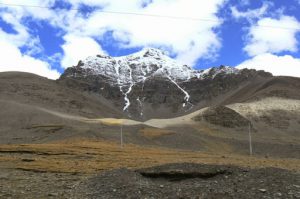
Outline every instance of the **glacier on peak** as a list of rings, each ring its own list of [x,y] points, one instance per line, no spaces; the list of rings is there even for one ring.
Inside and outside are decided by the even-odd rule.
[[[135,84],[141,82],[145,82],[147,78],[158,76],[167,78],[181,90],[185,96],[183,106],[184,107],[188,104],[192,105],[189,101],[190,95],[177,83],[190,80],[192,78],[202,79],[207,77],[214,78],[220,73],[224,73],[229,74],[234,73],[238,73],[238,69],[227,66],[215,67],[204,70],[196,70],[186,65],[180,64],[175,60],[168,56],[167,53],[155,48],[145,48],[140,51],[126,56],[114,57],[106,55],[102,55],[90,56],[80,63],[80,67],[89,73],[86,75],[101,75],[107,77],[112,84],[117,85],[124,96],[125,105],[122,111],[126,111],[130,105],[130,101],[127,97]]]
[[[229,73],[237,73],[238,69],[226,66],[218,68],[212,68],[205,70],[196,70],[186,65],[180,64],[175,60],[169,57],[166,52],[153,48],[145,48],[140,51],[126,56],[117,57],[113,57],[105,55],[90,56],[83,61],[82,68],[84,69],[88,69],[89,73],[93,75],[102,75],[111,79],[112,83],[115,83],[119,85],[126,85],[130,84],[144,81],[148,78],[154,76],[162,76],[167,78],[171,77],[170,78],[175,81],[186,81],[194,77],[198,78],[202,78],[213,72],[215,73],[211,75],[214,77],[218,74],[222,72]]]

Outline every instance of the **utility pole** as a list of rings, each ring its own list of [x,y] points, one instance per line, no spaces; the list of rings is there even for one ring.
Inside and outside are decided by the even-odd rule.
[[[120,143],[122,149],[123,147],[123,121],[121,121],[121,125],[120,134]]]
[[[248,136],[249,134],[249,153],[251,157],[252,155],[252,143],[251,130],[251,126],[249,121]]]

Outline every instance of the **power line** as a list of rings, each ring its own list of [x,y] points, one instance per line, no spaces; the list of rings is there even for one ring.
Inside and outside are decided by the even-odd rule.
[[[188,17],[173,16],[167,15],[151,14],[139,13],[131,12],[111,11],[100,10],[96,10],[92,12],[97,12],[109,14],[129,15],[138,16],[148,17],[165,18],[177,20],[181,20],[196,21],[210,22],[219,23],[219,21],[211,19],[198,18]],[[45,6],[31,5],[20,4],[16,4],[0,3],[0,5],[6,6],[9,7],[27,7],[32,8],[47,9],[54,10],[54,8]],[[293,30],[300,31],[300,28],[287,27],[277,26],[260,25],[256,25],[256,27],[270,28],[274,29]],[[67,10],[83,11],[81,9],[77,8],[71,8]]]
[[[93,12],[98,12],[111,14],[130,15],[142,16],[149,17],[167,18],[174,19],[183,20],[200,21],[215,22],[219,22],[219,21],[211,19],[196,18],[190,17],[182,17],[165,15],[151,14],[140,13],[130,12],[111,11],[100,10],[96,10]],[[53,10],[53,8],[51,7],[44,6],[30,5],[18,4],[14,4],[0,3],[0,5],[12,7],[27,7],[34,8],[49,9]],[[71,8],[67,10],[71,10],[80,11],[82,10],[78,8]]]

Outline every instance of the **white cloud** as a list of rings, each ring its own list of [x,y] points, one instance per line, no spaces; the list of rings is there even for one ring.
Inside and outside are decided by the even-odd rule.
[[[237,19],[247,19],[250,23],[250,27],[246,30],[248,31],[245,43],[244,51],[251,57],[237,66],[238,69],[246,68],[260,70],[264,70],[270,72],[274,75],[293,76],[300,77],[300,59],[287,54],[283,56],[276,55],[279,53],[298,52],[298,43],[296,35],[300,30],[300,22],[294,17],[283,15],[283,9],[278,9],[270,13],[270,9],[274,4],[271,2],[264,2],[261,8],[253,9],[249,9],[244,12],[239,11],[236,7],[231,7],[232,16]],[[266,17],[266,15],[271,16],[273,17]]]
[[[251,20],[262,18],[260,17],[264,16],[272,5],[272,3],[267,1],[268,2],[263,2],[263,4],[260,8],[254,9],[248,9],[247,11],[243,12],[238,10],[236,6],[233,6],[229,9],[231,9],[231,13],[234,18],[239,19],[245,18],[251,22],[253,21]],[[247,3],[244,5],[248,5],[249,3],[249,1],[248,0],[244,2],[242,0],[242,4]]]
[[[281,56],[274,55],[269,53],[264,53],[266,54],[261,54],[254,57],[250,59],[245,61],[236,67],[240,69],[245,68],[260,70],[264,70],[270,72],[274,75],[279,76],[291,76],[300,77],[300,60],[299,58],[295,58],[289,55]]]
[[[6,32],[0,28],[0,71],[17,71],[28,72],[47,77],[51,79],[56,79],[59,77],[59,73],[55,70],[51,69],[50,65],[46,62],[36,58],[32,57],[30,54],[41,52],[42,48],[40,44],[39,38],[30,34],[28,30],[29,28],[22,24],[21,22],[25,12],[25,8],[21,7],[14,7],[1,10],[1,18],[13,28],[17,32],[11,34]],[[20,49],[22,47],[26,47],[28,50],[23,54]],[[2,4],[6,2],[1,1]],[[13,3],[18,3],[17,1]],[[23,2],[19,2],[20,4]]]
[[[117,40],[120,46],[124,48],[149,46],[160,47],[170,51],[171,54],[177,55],[177,59],[182,62],[188,64],[193,65],[198,58],[210,58],[214,57],[215,53],[221,46],[220,39],[213,29],[221,25],[222,21],[216,15],[220,7],[226,0],[213,0],[204,2],[196,0],[190,0],[188,4],[185,0],[155,0],[151,1],[139,0],[128,1],[114,0],[104,0],[102,1],[96,1],[92,4],[102,6],[103,11],[114,11],[158,15],[176,16],[190,18],[210,19],[209,21],[176,19],[158,17],[152,16],[152,17],[136,15],[131,15],[113,14],[98,12],[93,12],[89,17],[84,17],[77,13],[70,13],[67,19],[67,25],[65,25],[65,30],[70,33],[74,33],[83,37],[87,37],[101,39],[105,33],[110,31],[115,40]],[[85,3],[85,1],[77,0],[73,1],[75,8],[80,3]],[[147,6],[143,5],[148,2]]]
[[[1,40],[0,41],[0,61],[1,59],[0,66],[0,72],[9,71],[17,71],[28,72],[32,73],[52,79],[57,79],[60,75],[57,71],[50,68],[49,64],[43,61],[39,60],[27,55],[22,55],[22,54],[18,48],[11,43]]]
[[[204,58],[208,59],[215,58],[216,53],[221,46],[220,38],[213,29],[217,28],[222,24],[222,20],[216,15],[220,8],[227,0],[216,0],[206,1],[190,0],[188,3],[184,0],[133,0],[129,1],[119,0],[66,0],[64,1],[72,4],[73,8],[77,8],[82,4],[90,6],[98,6],[104,11],[113,11],[131,13],[137,13],[155,15],[164,15],[191,18],[197,18],[205,20],[190,20],[155,17],[150,17],[138,15],[132,15],[112,14],[100,12],[94,12],[89,15],[84,15],[77,10],[73,10],[65,11],[41,9],[26,7],[6,7],[7,12],[12,16],[17,16],[16,22],[20,22],[25,17],[30,17],[35,20],[39,21],[43,20],[55,27],[66,32],[65,41],[67,42],[61,46],[65,53],[61,63],[63,68],[72,65],[84,56],[91,55],[102,51],[100,45],[96,43],[95,39],[99,40],[102,39],[104,34],[111,32],[113,37],[121,47],[125,48],[151,46],[158,47],[168,50],[171,54],[176,55],[177,60],[183,63],[193,65],[200,58]],[[55,0],[30,0],[25,3],[31,5],[51,6],[54,5]],[[22,0],[13,0],[5,3],[18,4],[25,4]],[[84,45],[80,53],[76,53],[80,48],[73,47],[77,43]],[[67,39],[68,35],[78,35],[71,40]],[[28,38],[32,38],[32,35],[24,35]],[[25,45],[24,42],[17,46]],[[26,41],[20,39],[17,41]],[[79,39],[79,41],[74,40]]]
[[[16,46],[20,47],[26,45],[26,44],[30,37],[30,35],[28,32],[26,27],[20,23],[20,19],[17,17],[16,13],[12,12],[4,12],[6,13],[1,13],[1,17],[4,21],[12,26],[12,30],[13,29],[18,33],[16,34],[8,34],[5,32],[0,28],[0,30],[1,38],[6,40],[7,41],[8,41]]]
[[[91,38],[87,37],[83,37],[72,35],[67,35],[63,37],[65,41],[67,42],[61,46],[64,52],[64,56],[61,63],[64,68],[70,67],[77,64],[79,60],[82,60],[89,56],[91,56],[99,54],[106,54],[101,48],[101,47],[96,41]]]
[[[298,22],[296,18],[288,16],[281,16],[279,19],[265,18],[259,20],[256,25],[251,26],[249,32],[248,37],[247,44],[244,49],[250,56],[258,55],[264,53],[278,53],[286,51],[292,52],[296,52],[298,43],[296,36],[297,33],[300,32],[300,22]]]
[[[98,6],[104,11],[110,11],[156,15],[164,15],[191,18],[197,18],[205,20],[190,20],[166,18],[154,16],[150,17],[138,15],[132,15],[112,14],[100,12],[94,12],[89,15],[84,15],[77,10],[73,10],[65,11],[41,9],[26,7],[12,7],[6,8],[12,16],[18,16],[16,21],[20,22],[23,17],[30,17],[35,20],[39,21],[43,20],[55,27],[66,32],[66,35],[77,35],[77,38],[85,38],[85,49],[88,49],[87,45],[91,45],[90,48],[94,50],[88,55],[94,54],[94,51],[101,51],[101,47],[96,45],[95,40],[103,39],[104,34],[111,32],[113,37],[118,43],[119,47],[127,48],[148,46],[159,47],[169,51],[171,54],[176,55],[177,60],[183,63],[192,65],[200,58],[210,59],[215,58],[216,53],[221,46],[220,38],[213,29],[217,28],[222,24],[222,20],[216,15],[220,8],[227,0],[214,0],[206,1],[190,0],[188,3],[184,0],[133,0],[129,1],[119,0],[66,0],[64,1],[72,4],[73,8],[77,8],[82,4],[90,6]],[[61,46],[64,50],[65,54],[61,63],[64,67],[74,64],[75,60],[82,59],[81,53],[77,54],[70,49],[71,42],[66,40],[66,43]],[[25,3],[31,5],[53,6],[55,0],[30,0]],[[22,0],[13,0],[5,3],[18,4],[25,4]],[[71,43],[76,43],[74,39]],[[23,43],[18,46],[24,45]]]

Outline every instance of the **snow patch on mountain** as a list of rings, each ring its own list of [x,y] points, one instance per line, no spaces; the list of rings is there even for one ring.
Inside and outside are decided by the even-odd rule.
[[[137,100],[141,110],[140,112],[140,116],[143,117],[143,106],[142,102],[139,97],[135,100]]]
[[[186,91],[181,87],[173,80],[172,81],[171,77],[168,76],[168,79],[174,84],[185,94],[184,101],[183,105],[181,106],[185,107],[189,102],[190,96],[187,91]]]
[[[197,74],[202,72],[200,71],[194,70],[190,67],[186,65],[179,64],[173,59],[169,57],[163,52],[157,49],[150,48],[146,48],[141,51],[127,56],[117,57],[112,57],[104,55],[90,56],[85,61],[84,59],[82,69],[88,69],[91,74],[98,75],[103,75],[110,78],[113,82],[118,83],[126,84],[132,81],[136,83],[143,81],[152,76],[159,75],[166,76],[167,73],[172,79],[181,80],[187,80],[193,77],[197,77]],[[132,69],[132,78],[129,74]],[[119,70],[116,73],[116,67]]]
[[[234,73],[238,73],[238,69],[226,66],[224,66],[217,68],[212,68],[205,70],[195,70],[188,66],[180,64],[170,57],[164,52],[160,50],[152,48],[146,48],[138,52],[130,55],[118,57],[113,57],[105,55],[90,56],[83,61],[83,65],[81,67],[87,71],[89,75],[101,75],[106,77],[113,84],[117,85],[124,96],[125,104],[123,110],[126,111],[130,105],[130,101],[128,97],[134,85],[140,82],[145,82],[149,78],[155,76],[160,76],[168,78],[173,83],[185,94],[183,108],[189,102],[190,96],[177,82],[187,81],[193,78],[203,79],[204,78],[215,78],[218,74],[223,73],[229,74]]]

